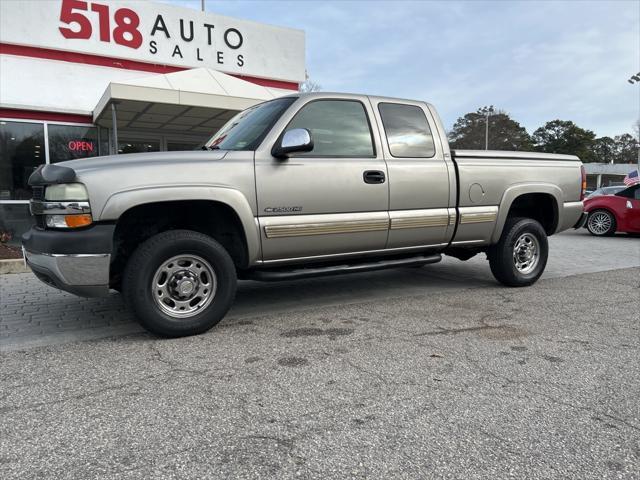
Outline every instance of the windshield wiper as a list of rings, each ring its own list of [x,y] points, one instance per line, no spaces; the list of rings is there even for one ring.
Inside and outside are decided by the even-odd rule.
[[[207,147],[209,150],[218,150],[221,148],[217,145],[214,145]]]

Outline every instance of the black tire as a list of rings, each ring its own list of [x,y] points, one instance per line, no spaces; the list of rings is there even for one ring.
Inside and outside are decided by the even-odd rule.
[[[134,311],[141,325],[149,331],[158,335],[168,337],[179,337],[200,334],[210,329],[222,319],[232,305],[235,296],[237,284],[237,276],[234,264],[228,253],[217,241],[206,235],[188,230],[172,230],[155,235],[140,245],[131,256],[125,268],[122,286],[125,299]],[[181,255],[204,260],[203,264],[212,274],[211,279],[206,273],[201,275],[204,281],[193,274],[193,284],[198,285],[208,282],[216,288],[211,287],[209,291],[208,303],[203,305],[201,309],[195,304],[195,311],[187,317],[179,318],[178,306],[174,312],[168,313],[162,309],[170,309],[172,299],[165,294],[167,308],[160,305],[159,287],[152,285],[160,268],[172,259]],[[180,278],[181,272],[176,272],[171,278]],[[166,276],[165,284],[173,284]],[[199,296],[201,290],[195,290]]]
[[[548,242],[546,232],[540,223],[533,219],[518,217],[512,217],[507,219],[498,243],[489,248],[488,255],[491,270],[496,280],[507,286],[514,287],[530,286],[537,281],[544,271],[548,257]],[[514,247],[520,239],[527,240],[536,247],[537,259],[529,264],[530,272],[525,267],[521,270],[516,267],[516,259],[514,253]],[[518,257],[519,261],[523,257]]]
[[[589,233],[595,236],[611,236],[615,234],[617,227],[615,216],[607,210],[602,209],[598,209],[589,213],[587,220],[586,226]]]

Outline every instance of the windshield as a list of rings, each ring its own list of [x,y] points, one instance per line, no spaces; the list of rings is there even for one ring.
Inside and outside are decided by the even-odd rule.
[[[255,150],[271,128],[289,106],[295,101],[297,97],[286,97],[259,104],[241,112],[224,125],[210,140],[206,142],[205,146],[211,149],[234,150]]]
[[[613,195],[625,189],[627,187],[623,186],[615,186],[611,187],[604,187],[597,190],[593,192],[588,197],[592,197],[604,195]]]

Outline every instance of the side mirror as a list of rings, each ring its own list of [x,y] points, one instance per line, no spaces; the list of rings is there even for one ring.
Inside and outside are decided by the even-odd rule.
[[[284,159],[288,157],[291,153],[312,151],[314,147],[313,139],[309,130],[305,128],[298,128],[286,131],[272,149],[272,155],[277,158]]]

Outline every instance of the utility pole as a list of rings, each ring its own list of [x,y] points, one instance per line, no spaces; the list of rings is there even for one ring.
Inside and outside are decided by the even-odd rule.
[[[627,81],[631,84],[640,84],[640,72],[638,72],[638,73],[630,77]],[[640,149],[639,147],[637,154],[637,169],[639,176],[640,174]],[[638,127],[636,132],[638,137],[638,141],[640,141],[640,119],[639,119],[637,124],[637,128]],[[639,96],[639,108],[640,106],[640,94]]]
[[[205,12],[205,0],[201,0],[201,8],[202,12]]]
[[[492,105],[488,107],[484,106],[481,110],[485,115],[485,150],[488,150],[489,139],[489,120],[490,116],[494,113],[494,109],[493,105]]]

